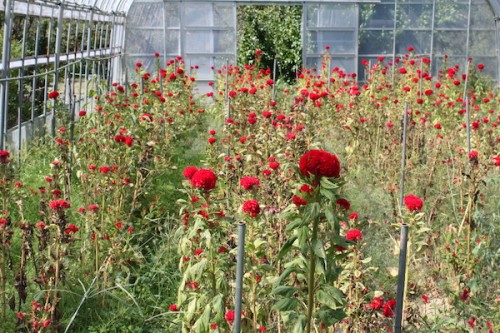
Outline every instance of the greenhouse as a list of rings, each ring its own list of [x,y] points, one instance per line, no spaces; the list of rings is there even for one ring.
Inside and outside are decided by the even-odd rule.
[[[500,129],[500,0],[253,0],[1,0],[0,5],[1,46],[0,113],[0,333],[153,333],[378,333],[499,332],[498,263],[500,225],[499,158]]]

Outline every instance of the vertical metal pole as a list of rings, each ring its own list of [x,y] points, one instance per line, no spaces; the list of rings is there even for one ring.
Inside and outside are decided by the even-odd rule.
[[[496,56],[497,72],[497,79],[496,77],[497,86],[500,81],[500,33],[499,28],[500,30],[499,23],[500,17],[497,16],[494,18],[495,22],[495,26],[496,32],[495,30],[496,38],[496,50],[497,58]]]
[[[28,24],[29,16],[29,8],[30,4],[28,2],[26,14],[24,20],[23,28],[22,49],[21,61],[22,65],[18,71],[19,75],[18,86],[18,145],[17,149],[18,159],[18,166],[21,167],[21,158],[22,136],[22,121],[23,116],[22,112],[24,103],[23,102],[24,73],[24,69],[26,54],[26,40]]]
[[[2,57],[2,61],[3,69],[1,75],[2,81],[0,87],[0,108],[1,112],[0,119],[0,149],[4,149],[5,145],[5,136],[6,132],[5,129],[7,124],[8,102],[8,81],[6,80],[9,76],[10,72],[10,51],[11,43],[10,45],[11,25],[11,8],[12,10],[11,0],[5,0],[5,6],[3,40],[2,51],[3,49]]]
[[[432,76],[432,66],[434,63],[434,42],[435,22],[435,14],[436,0],[433,0],[432,8],[431,27],[431,32],[430,51],[430,56],[431,64],[430,73]]]
[[[272,96],[273,102],[275,98],[276,77],[276,72],[277,62],[276,57],[273,62],[273,81]]]
[[[464,83],[463,98],[465,101],[466,97],[468,85],[469,75],[470,63],[470,62],[467,58],[466,64],[466,68],[465,73],[466,75]]]
[[[407,133],[408,111],[408,104],[406,101],[404,108],[403,122],[402,143],[402,161],[401,168],[400,191],[400,205],[403,205],[404,194],[405,190],[405,179],[406,157],[406,149]]]
[[[398,2],[399,1],[395,0],[394,5],[394,16],[393,35],[393,52],[392,71],[392,84],[394,85],[395,77],[395,73],[396,55],[396,40],[397,20],[397,11],[398,7],[397,6]]]
[[[36,29],[35,42],[35,46],[34,61],[35,61],[33,73],[34,77],[33,78],[32,89],[31,112],[31,123],[32,127],[31,134],[31,139],[33,139],[35,135],[35,117],[36,115],[35,110],[35,106],[36,94],[38,87],[38,76],[36,76],[37,72],[38,62],[39,48],[40,26],[41,15],[42,11],[42,7],[40,5],[40,11],[39,16],[37,19]]]
[[[399,265],[398,272],[398,281],[396,301],[395,321],[394,330],[395,333],[402,333],[402,321],[404,306],[404,297],[405,291],[406,271],[407,251],[408,233],[408,225],[406,224],[401,225],[400,242]]]
[[[59,9],[58,22],[56,36],[55,54],[54,71],[55,69],[54,76],[54,81],[53,90],[58,90],[59,72],[60,59],[61,47],[61,42],[63,30],[63,22],[64,4],[64,0],[59,4]],[[52,110],[51,129],[51,135],[55,137],[56,115],[56,101],[54,98]]]
[[[469,155],[471,151],[471,136],[470,117],[470,113],[469,98],[467,97],[465,97],[466,109],[466,122],[467,142],[467,151]]]
[[[471,14],[472,0],[469,0],[468,6],[469,6],[468,11],[467,26],[466,41],[466,45],[465,64],[468,65],[469,63],[469,48],[470,40],[471,20]],[[467,70],[468,72],[468,67],[470,66],[467,66]]]
[[[240,333],[241,316],[242,306],[243,279],[244,269],[244,260],[245,238],[245,232],[246,226],[245,222],[238,222],[238,246],[237,261],[236,284],[235,309],[235,317],[233,329],[233,333]]]

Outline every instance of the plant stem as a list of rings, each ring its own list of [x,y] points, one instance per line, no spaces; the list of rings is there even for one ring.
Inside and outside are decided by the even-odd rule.
[[[315,277],[316,258],[314,252],[313,244],[316,239],[318,234],[319,220],[315,219],[313,222],[313,227],[311,240],[309,246],[309,266],[308,289],[307,317],[306,322],[306,328],[305,332],[310,333],[312,329],[312,318],[314,307],[314,296],[315,282],[314,275]]]

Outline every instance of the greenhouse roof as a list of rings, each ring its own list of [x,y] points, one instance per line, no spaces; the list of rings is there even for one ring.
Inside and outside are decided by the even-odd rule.
[[[107,13],[124,14],[126,15],[135,0],[51,0],[35,0],[34,3],[30,3],[30,6],[34,7],[38,4],[54,5],[56,6],[63,3],[67,6],[77,9],[97,10],[98,11]],[[383,0],[273,0],[269,1],[265,0],[211,0],[215,3],[228,2],[248,4],[277,4],[314,3],[379,3]],[[14,12],[24,12],[24,9],[29,1],[23,0],[12,0],[14,3]],[[500,18],[500,0],[487,0],[496,16]],[[200,0],[164,0],[164,2],[200,2]],[[0,10],[4,10],[4,3],[0,1]],[[149,1],[147,0],[141,0],[142,3]],[[158,2],[154,0],[148,0],[152,2]],[[21,6],[21,10],[15,10]]]

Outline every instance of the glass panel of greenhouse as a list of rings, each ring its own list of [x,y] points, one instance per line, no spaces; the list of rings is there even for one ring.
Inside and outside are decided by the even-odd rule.
[[[200,91],[204,91],[218,69],[229,64],[236,64],[238,56],[238,10],[240,6],[264,5],[302,6],[302,29],[302,67],[319,68],[326,49],[332,57],[330,69],[337,68],[349,73],[356,73],[359,81],[366,81],[365,64],[375,64],[381,56],[388,62],[403,57],[411,46],[415,55],[432,59],[432,75],[437,75],[438,70],[448,64],[459,64],[460,71],[466,73],[469,60],[473,64],[484,63],[486,73],[496,81],[500,78],[498,17],[500,10],[500,0],[401,0],[287,1],[229,1],[103,0],[32,1],[22,0],[5,0],[0,3],[4,42],[0,50],[2,57],[0,68],[2,72],[1,116],[2,142],[21,142],[26,138],[45,131],[43,124],[50,123],[49,130],[53,130],[52,110],[47,108],[45,91],[58,90],[66,102],[77,110],[92,102],[91,96],[96,88],[93,84],[98,80],[111,84],[137,81],[134,65],[141,62],[143,69],[153,73],[171,59],[181,56],[190,71],[200,83]]]

